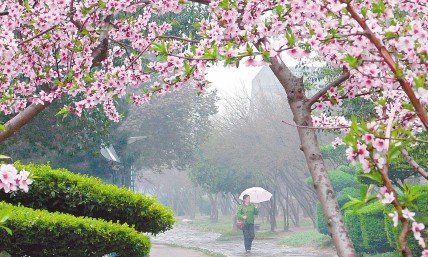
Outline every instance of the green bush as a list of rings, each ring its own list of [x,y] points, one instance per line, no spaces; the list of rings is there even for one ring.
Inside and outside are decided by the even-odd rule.
[[[148,237],[125,225],[91,218],[77,217],[67,214],[53,213],[43,210],[34,210],[30,208],[14,206],[3,202],[0,205],[0,209],[10,210],[13,214],[4,224],[13,231],[12,235],[7,234],[6,231],[0,231],[0,249],[7,251],[13,256],[30,256],[35,257],[50,256],[73,257],[80,256],[84,257],[101,256],[113,252],[115,252],[123,257],[132,257],[145,256],[149,253],[150,245],[150,241]]]
[[[386,241],[387,237],[384,220],[385,216],[384,212],[385,208],[380,202],[375,202],[364,207],[357,211],[357,215],[359,216],[360,220],[361,233],[363,246],[365,252],[370,253],[380,253],[389,252],[395,249]]]
[[[360,197],[360,190],[356,188],[352,187],[345,187],[347,188],[343,188],[337,195],[337,200],[340,207],[343,208],[341,207],[351,199],[348,197],[352,197],[356,198]]]
[[[320,202],[317,202],[316,207],[316,223],[318,232],[325,235],[329,235],[328,225],[327,225]]]
[[[392,221],[387,214],[393,212],[391,207],[386,208],[380,202],[374,202],[354,212],[350,211],[346,211],[344,215],[344,219],[349,234],[356,250],[359,254],[364,253],[380,253],[399,250],[398,238],[401,231],[400,225],[397,227],[393,227]],[[427,223],[423,218],[428,212],[428,185],[417,185],[415,186],[411,186],[412,190],[420,195],[415,202],[415,206],[411,209],[416,211],[416,219],[420,222]],[[422,250],[419,246],[414,238],[412,233],[409,233],[408,240],[409,247],[415,256],[420,256]]]
[[[319,202],[316,205],[316,223],[318,232],[322,234],[329,235],[328,227],[326,222],[324,216],[321,205]],[[359,190],[355,188],[351,187],[346,187],[348,188],[343,188],[343,190],[338,193],[337,198],[338,203],[341,208],[345,203],[349,201],[349,196],[354,197],[358,197],[359,195]]]
[[[361,230],[360,217],[355,213],[350,211],[346,211],[344,214],[344,220],[347,230],[355,249],[357,253],[361,253],[364,252],[363,240],[361,234]]]
[[[352,175],[347,172],[351,172],[351,168],[347,166],[340,166],[336,169],[332,170],[328,172],[328,176],[332,184],[334,191],[337,193],[344,189],[344,188],[353,187],[357,187],[359,183],[357,181],[354,175]],[[314,180],[310,177],[306,179],[306,183],[312,185]]]
[[[57,211],[71,214],[77,216],[85,216],[129,224],[135,226],[135,229],[142,232],[149,232],[155,234],[165,231],[171,228],[174,222],[173,212],[168,208],[160,204],[155,198],[144,196],[116,186],[103,183],[100,179],[79,174],[76,174],[64,169],[53,169],[48,165],[38,165],[34,164],[24,165],[15,162],[15,166],[19,169],[25,169],[31,172],[35,176],[37,176],[28,193],[19,192],[12,194],[0,193],[0,200],[15,204],[19,204],[36,209],[45,209],[51,212]]]
[[[415,219],[417,221],[425,224],[428,223],[427,217],[428,209],[428,185],[413,185],[411,187],[412,191],[420,195],[415,202],[415,206],[412,206],[411,210],[416,212]],[[388,241],[391,245],[395,247],[396,250],[399,250],[399,246],[398,239],[402,229],[400,225],[397,227],[393,227],[393,224],[390,218],[385,217],[386,231],[388,237]],[[420,256],[423,249],[419,245],[417,241],[415,240],[412,232],[410,232],[407,239],[409,248],[410,248],[414,256]]]

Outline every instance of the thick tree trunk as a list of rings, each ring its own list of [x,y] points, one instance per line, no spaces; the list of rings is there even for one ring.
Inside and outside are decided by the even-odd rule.
[[[297,128],[301,144],[300,148],[304,153],[309,170],[314,181],[314,186],[319,199],[323,208],[323,212],[326,218],[330,233],[332,234],[334,244],[337,252],[340,257],[352,257],[356,256],[355,250],[347,232],[333,188],[327,174],[326,168],[320,150],[317,138],[314,130],[307,127],[312,127],[311,106],[307,104],[308,100],[305,95],[303,79],[295,77],[282,61],[277,57],[271,59],[271,63],[270,67],[273,72],[285,89],[293,116],[293,120],[297,124]]]

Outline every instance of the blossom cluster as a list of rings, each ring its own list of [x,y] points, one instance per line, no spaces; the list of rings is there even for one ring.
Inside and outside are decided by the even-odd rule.
[[[2,190],[6,193],[8,193],[21,190],[25,192],[29,192],[29,186],[34,181],[30,177],[30,173],[25,170],[18,171],[12,164],[0,164],[0,190]]]

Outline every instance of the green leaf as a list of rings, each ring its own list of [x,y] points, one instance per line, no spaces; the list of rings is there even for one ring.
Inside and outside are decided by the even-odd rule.
[[[228,10],[229,8],[230,10],[230,4],[229,0],[222,0],[218,5],[220,8]]]
[[[95,79],[93,77],[93,73],[87,73],[89,74],[85,74],[83,78],[83,81],[87,84],[89,84],[95,81]]]
[[[368,10],[368,8],[366,7],[362,7],[361,10],[362,15],[365,17],[366,17]]]
[[[385,37],[388,39],[398,38],[399,37],[397,33],[395,32],[388,31],[385,33]]]
[[[287,44],[289,47],[293,47],[295,45],[296,41],[296,39],[291,28],[290,29],[288,26],[287,31],[285,35],[287,40]]]
[[[5,155],[1,155],[0,153],[0,160],[11,159],[11,157]]]
[[[85,14],[85,16],[89,14],[91,12],[92,8],[93,7],[83,7],[81,11],[84,16]]]
[[[68,115],[70,112],[68,108],[68,107],[65,106],[59,110],[56,115],[56,116],[60,116],[64,117],[68,116]]]
[[[369,172],[371,173],[362,174],[358,176],[368,178],[375,182],[379,185],[383,182],[381,174],[378,172]]]
[[[384,13],[385,9],[386,9],[385,6],[384,2],[381,0],[376,3],[373,3],[372,6],[372,12],[377,14],[381,14]]]
[[[0,124],[0,131],[5,131],[6,130],[6,126],[4,124]]]
[[[277,15],[281,16],[284,12],[285,8],[281,5],[278,5],[274,7],[275,13],[276,11]]]
[[[0,228],[4,229],[9,235],[12,235],[13,234],[12,230],[7,227],[0,225]]]
[[[395,66],[396,72],[395,71],[395,76],[397,79],[401,79],[404,78],[404,74],[403,70],[399,67],[398,62]]]
[[[426,76],[425,74],[420,76],[415,76],[413,81],[414,81],[416,88],[419,88],[425,86],[426,80]]]
[[[343,60],[349,64],[352,68],[356,69],[362,62],[362,60],[360,60],[360,59],[349,54],[347,54]]]
[[[11,216],[7,215],[3,215],[0,220],[1,225],[2,224],[6,222],[9,218]]]
[[[98,7],[101,9],[106,9],[107,5],[106,4],[103,0],[98,0]]]

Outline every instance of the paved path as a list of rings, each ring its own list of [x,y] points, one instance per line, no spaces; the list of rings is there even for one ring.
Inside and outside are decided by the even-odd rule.
[[[151,249],[150,256],[151,257],[207,257],[209,256],[201,252],[194,250],[177,247],[170,246],[168,245],[154,244]]]
[[[218,241],[217,238],[221,235],[217,233],[197,231],[186,227],[178,225],[174,229],[170,230],[165,233],[152,238],[152,242],[155,244],[172,244],[187,247],[195,247],[223,254],[229,257],[237,257],[246,256],[243,248],[243,244],[242,240]],[[319,251],[305,249],[303,248],[295,248],[282,246],[278,245],[276,240],[259,240],[255,239],[253,243],[252,256],[263,257],[285,257],[283,256],[292,257],[333,257],[332,253],[323,253]]]

